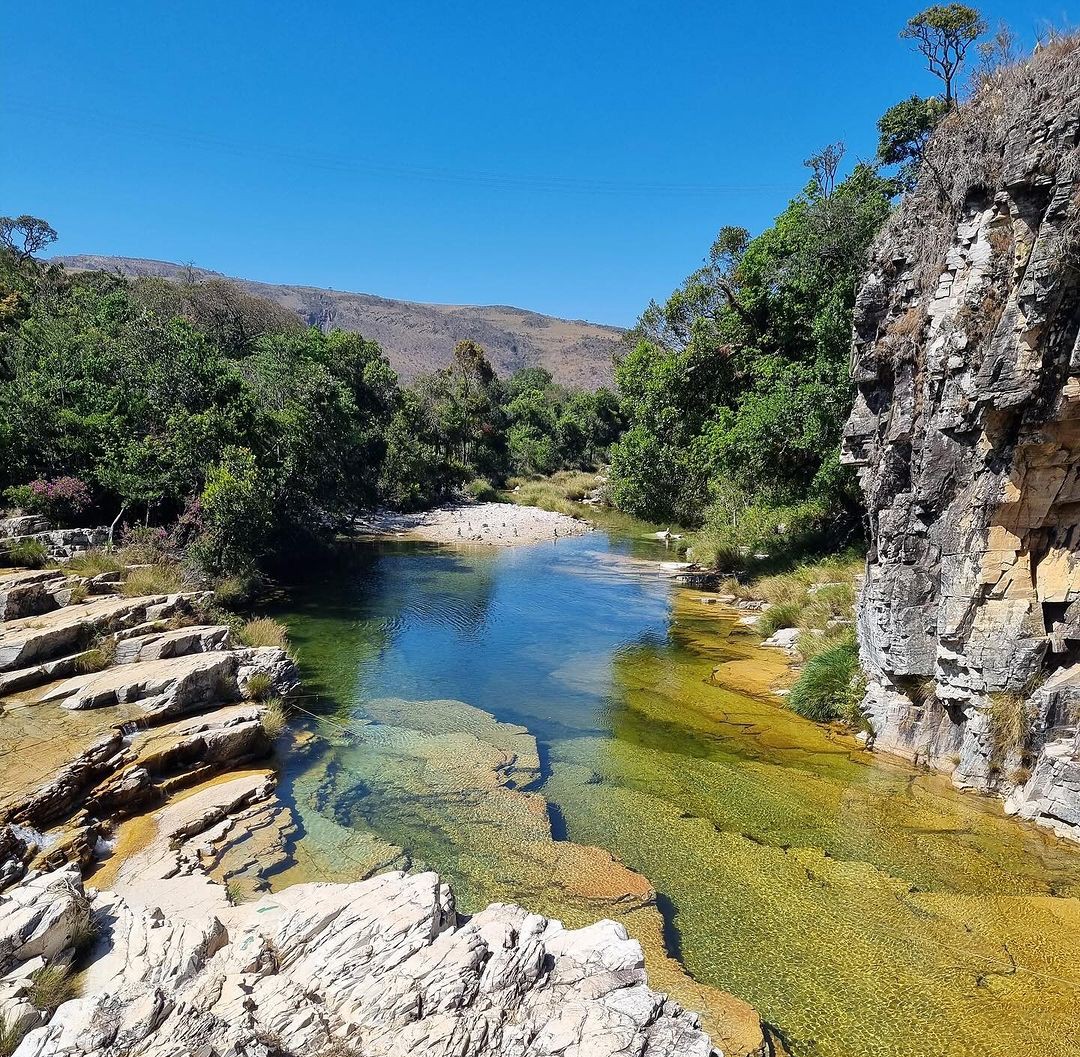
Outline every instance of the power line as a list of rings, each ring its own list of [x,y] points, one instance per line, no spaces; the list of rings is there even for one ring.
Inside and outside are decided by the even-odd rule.
[[[32,100],[8,99],[4,103],[5,113],[82,128],[126,138],[152,139],[172,145],[229,157],[293,164],[305,169],[396,178],[451,185],[472,186],[498,191],[517,191],[608,196],[703,197],[736,194],[779,193],[792,190],[788,185],[760,183],[753,184],[653,182],[642,182],[549,175],[534,176],[514,173],[429,166],[389,164],[383,161],[315,151],[290,145],[237,141],[163,123],[135,121],[125,117],[77,107],[42,104]]]

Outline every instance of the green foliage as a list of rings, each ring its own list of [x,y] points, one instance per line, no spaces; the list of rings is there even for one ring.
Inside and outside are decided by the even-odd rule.
[[[0,549],[0,556],[8,565],[27,568],[44,568],[48,563],[48,554],[46,546],[41,541],[33,539],[19,539],[7,544],[5,548]]]
[[[490,482],[483,478],[475,478],[464,487],[467,495],[479,502],[494,502],[500,499],[500,493]]]
[[[947,105],[937,97],[925,98],[913,95],[889,108],[878,121],[878,158],[882,166],[898,166],[899,170],[896,178],[898,189],[907,190],[913,186],[918,167],[923,162],[925,147],[933,131],[947,112]]]
[[[864,689],[864,683],[859,664],[858,648],[853,634],[849,631],[843,640],[810,658],[805,664],[798,680],[789,693],[786,700],[789,707],[800,715],[818,722],[844,721],[857,726],[859,718],[859,705]]]
[[[627,430],[611,451],[612,495],[616,505],[642,518],[691,524],[720,520],[706,517],[706,509],[718,485],[738,489],[747,508],[769,509],[811,503],[818,512],[844,512],[851,522],[858,509],[852,477],[838,466],[839,431],[851,404],[848,358],[854,292],[866,249],[889,212],[892,184],[861,164],[846,180],[832,186],[839,148],[814,157],[815,179],[766,232],[751,240],[742,229],[724,228],[705,262],[663,306],[650,305],[634,332],[635,344],[617,365],[616,374]],[[713,534],[712,547],[727,553],[744,542]]]

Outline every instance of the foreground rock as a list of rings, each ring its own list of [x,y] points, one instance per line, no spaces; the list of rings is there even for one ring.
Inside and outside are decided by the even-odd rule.
[[[865,707],[880,746],[952,772],[957,784],[1010,794],[1009,808],[1064,835],[1080,839],[1080,767],[1077,763],[1080,671],[1080,317],[1078,127],[1080,123],[1080,54],[1073,39],[1043,48],[1028,64],[996,74],[974,99],[946,120],[932,142],[918,189],[907,197],[875,246],[870,275],[857,299],[853,367],[859,395],[844,438],[845,460],[860,467],[869,510],[872,544],[857,624],[869,681]]]
[[[613,921],[574,931],[515,906],[496,904],[465,922],[458,920],[451,890],[434,874],[391,873],[352,885],[305,884],[234,909],[221,900],[218,913],[191,918],[162,912],[110,892],[95,895],[89,905],[101,935],[80,998],[62,1004],[46,1025],[34,1027],[18,1046],[17,1057],[134,1057],[318,1055],[505,1054],[670,1057],[708,1057],[713,1048],[695,1018],[647,987],[640,947]],[[9,952],[0,970],[16,974],[34,957],[53,963],[68,953],[73,919],[85,900],[76,874],[35,879],[9,896],[0,919],[0,949]],[[46,888],[67,893],[43,909],[37,893]]]

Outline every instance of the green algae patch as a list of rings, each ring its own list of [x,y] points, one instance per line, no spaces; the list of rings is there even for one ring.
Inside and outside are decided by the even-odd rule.
[[[297,853],[334,860],[336,839],[359,837],[399,851],[393,865],[435,867],[453,884],[466,911],[496,900],[514,900],[573,925],[615,916],[643,943],[652,982],[708,1014],[712,1028],[739,1018],[718,996],[734,992],[782,1030],[797,1057],[1011,1057],[1024,1053],[1071,1057],[1080,1051],[1080,850],[1004,817],[999,801],[958,793],[947,779],[865,751],[847,734],[796,716],[773,691],[791,680],[783,654],[759,648],[726,607],[671,582],[658,565],[665,552],[601,535],[476,560],[405,548],[373,549],[357,573],[314,590],[288,619],[309,680],[326,694],[320,713],[356,730],[353,736],[319,723],[319,751],[284,775],[304,822]]]

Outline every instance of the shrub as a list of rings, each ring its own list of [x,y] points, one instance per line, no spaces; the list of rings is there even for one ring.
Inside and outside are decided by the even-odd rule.
[[[264,617],[250,620],[243,624],[236,633],[239,640],[243,645],[251,647],[277,647],[284,650],[288,650],[288,632],[284,624],[272,618]]]
[[[132,569],[121,587],[122,594],[128,597],[175,593],[183,589],[183,579],[180,567],[173,565],[161,564]]]
[[[250,701],[264,701],[272,688],[272,681],[270,676],[263,672],[255,672],[248,678],[244,690],[244,696]]]
[[[858,650],[853,634],[849,633],[844,640],[822,651],[807,661],[798,680],[785,701],[794,712],[817,722],[841,720],[854,724],[858,721],[858,706],[865,686],[859,663]]]
[[[165,528],[140,525],[126,526],[122,536],[122,545],[118,559],[122,568],[129,564],[159,564],[172,562],[175,558],[175,552],[169,532]]]
[[[42,968],[33,973],[30,978],[29,1002],[37,1009],[52,1015],[60,1005],[76,996],[76,989],[70,966],[63,964],[53,964]]]
[[[264,710],[260,721],[263,729],[268,738],[272,741],[276,740],[287,726],[287,709],[282,699],[278,697],[266,699]]]
[[[1,552],[7,563],[12,566],[30,568],[44,568],[48,563],[48,552],[44,543],[35,539],[19,539],[8,544],[5,550]]]
[[[767,637],[782,629],[797,627],[802,607],[796,602],[781,602],[770,605],[760,617],[756,626],[759,631]]]
[[[114,553],[101,549],[92,549],[68,559],[65,565],[66,570],[84,577],[89,578],[106,573],[116,573],[123,572],[125,565]]]
[[[500,500],[500,494],[490,481],[483,478],[475,478],[466,484],[465,491],[470,497],[479,502],[494,502]]]
[[[41,515],[61,525],[74,523],[80,515],[90,508],[92,502],[90,490],[84,482],[75,477],[65,476],[53,480],[39,479],[29,484],[6,489],[5,497],[29,513]]]
[[[235,609],[244,607],[250,603],[257,590],[257,581],[254,576],[243,574],[238,574],[223,578],[216,583],[214,588],[215,600],[226,609]]]

